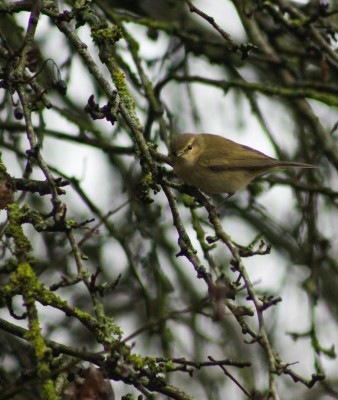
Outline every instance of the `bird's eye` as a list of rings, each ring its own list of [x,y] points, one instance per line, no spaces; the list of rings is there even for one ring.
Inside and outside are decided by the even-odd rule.
[[[176,157],[177,156],[177,152],[173,151],[171,152],[172,156]]]
[[[191,144],[187,146],[188,151],[189,150],[192,150],[193,146]]]

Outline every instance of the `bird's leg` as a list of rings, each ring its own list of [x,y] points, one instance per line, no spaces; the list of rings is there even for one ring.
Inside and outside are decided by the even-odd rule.
[[[228,193],[228,194],[225,198],[216,208],[216,210],[220,208],[226,201],[232,197],[235,193]]]

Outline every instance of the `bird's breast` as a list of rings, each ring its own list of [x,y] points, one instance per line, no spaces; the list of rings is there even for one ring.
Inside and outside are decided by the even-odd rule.
[[[178,177],[188,184],[196,187],[208,193],[234,193],[245,188],[248,183],[252,179],[252,175],[245,170],[213,170],[205,166],[203,166],[198,163],[187,160],[181,160],[174,164],[174,170]]]

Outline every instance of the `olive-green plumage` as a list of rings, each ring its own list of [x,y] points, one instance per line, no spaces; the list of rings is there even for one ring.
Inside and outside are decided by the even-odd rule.
[[[232,194],[245,188],[250,181],[275,169],[294,168],[316,168],[313,165],[295,162],[283,161],[277,160],[249,147],[242,145],[220,136],[209,134],[192,134],[186,133],[175,136],[171,141],[170,145],[172,166],[177,176],[187,183],[209,193],[227,193]]]

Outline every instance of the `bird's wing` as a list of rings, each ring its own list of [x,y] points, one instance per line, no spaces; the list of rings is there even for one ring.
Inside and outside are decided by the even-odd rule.
[[[269,167],[272,167],[277,160],[271,158],[260,152],[249,147],[238,144],[234,142],[231,142],[232,151],[229,151],[229,147],[220,146],[211,150],[205,148],[204,151],[199,160],[200,165],[214,172],[219,172],[229,170],[258,169],[264,170]]]

